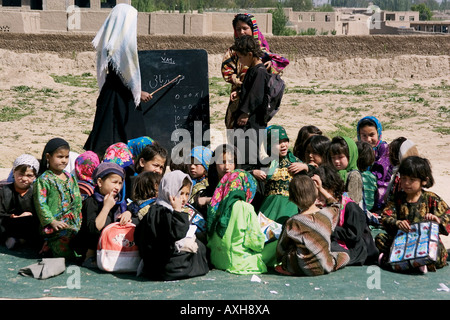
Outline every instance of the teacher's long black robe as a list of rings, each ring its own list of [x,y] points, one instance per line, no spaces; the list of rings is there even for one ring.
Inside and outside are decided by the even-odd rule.
[[[147,135],[143,113],[140,106],[136,107],[134,101],[131,91],[123,83],[120,77],[109,66],[109,71],[97,101],[97,106],[92,130],[84,146],[85,150],[95,151],[99,156],[103,156],[107,148],[113,144],[120,142],[127,144],[130,139],[136,138]]]

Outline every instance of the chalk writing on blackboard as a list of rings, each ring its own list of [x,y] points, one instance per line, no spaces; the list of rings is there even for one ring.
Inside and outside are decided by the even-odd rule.
[[[168,85],[169,84],[174,83],[175,86],[185,79],[185,75],[179,75],[173,79],[169,79],[168,76],[164,76],[160,74],[156,75],[154,75],[153,79],[152,79],[148,82],[150,89],[154,89],[158,87],[164,87]]]
[[[176,65],[175,64],[175,60],[174,62],[173,58],[171,58],[161,57],[161,63],[168,64]]]

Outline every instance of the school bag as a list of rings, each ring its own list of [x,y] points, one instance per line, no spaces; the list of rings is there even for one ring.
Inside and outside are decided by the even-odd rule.
[[[103,229],[100,236],[97,248],[97,264],[98,268],[104,271],[121,273],[126,272],[136,272],[141,260],[137,246],[134,239],[135,224],[129,223],[122,225],[118,222],[110,224]]]
[[[398,231],[391,247],[390,250],[389,262],[393,269],[399,271],[407,270],[411,268],[418,267],[437,262],[439,242],[439,224],[433,221],[424,221],[416,223],[410,225],[411,232]]]
[[[264,119],[267,124],[275,115],[279,111],[285,87],[285,82],[281,78],[279,74],[274,74],[270,73],[269,78],[267,83],[266,92],[267,104]]]

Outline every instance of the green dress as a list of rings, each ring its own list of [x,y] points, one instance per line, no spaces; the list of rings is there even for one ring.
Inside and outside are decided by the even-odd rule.
[[[41,232],[54,257],[75,258],[75,253],[70,246],[70,242],[78,232],[81,226],[81,216],[82,200],[77,182],[72,174],[65,172],[66,180],[59,179],[52,171],[48,170],[36,179],[33,191],[33,195],[36,211],[40,221],[41,227]],[[55,220],[65,221],[70,227],[59,231],[54,230],[49,224]]]
[[[211,263],[218,269],[237,274],[258,274],[266,272],[267,268],[262,259],[262,251],[264,247],[265,237],[261,230],[258,218],[251,203],[254,197],[256,190],[256,179],[249,173],[243,170],[238,169],[226,174],[221,180],[216,188],[207,211],[207,218],[208,246],[210,249],[210,255]]]
[[[289,200],[289,184],[293,177],[288,171],[289,166],[293,163],[298,162],[302,162],[299,158],[295,157],[289,150],[287,155],[279,160],[273,160],[270,167],[268,175],[268,179],[265,185],[265,199],[261,206],[259,211],[263,213],[268,218],[278,223],[283,224],[291,217],[298,213],[298,206]],[[266,244],[263,253],[263,260],[268,267],[275,267],[278,263],[276,257],[276,249],[278,241],[271,241]],[[310,170],[310,166],[308,166],[308,170]]]
[[[293,163],[302,161],[293,155],[290,152],[278,162],[277,160],[272,161],[271,170],[269,170],[268,179],[265,185],[265,199],[262,204],[259,211],[263,213],[268,218],[282,224],[289,218],[298,213],[298,208],[294,203],[289,200],[289,184],[293,176],[288,171],[288,167]]]
[[[218,269],[226,271],[235,274],[259,274],[268,271],[262,259],[262,253],[264,246],[265,238],[260,228],[258,219],[252,205],[241,200],[236,202],[233,206],[228,228],[222,238],[215,232],[208,240],[208,247],[212,250],[210,255],[212,264]]]

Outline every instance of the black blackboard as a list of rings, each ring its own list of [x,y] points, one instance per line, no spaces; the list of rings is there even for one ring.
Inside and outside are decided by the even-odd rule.
[[[153,95],[153,99],[146,103],[141,104],[144,115],[148,136],[157,141],[171,153],[173,148],[184,140],[185,132],[189,131],[191,139],[191,145],[198,144],[206,146],[210,144],[208,132],[210,128],[208,59],[206,50],[153,50],[149,51],[138,51],[141,74],[142,90],[151,93],[163,87]],[[168,84],[171,80],[179,76],[175,82]],[[183,134],[183,140],[179,135]]]

